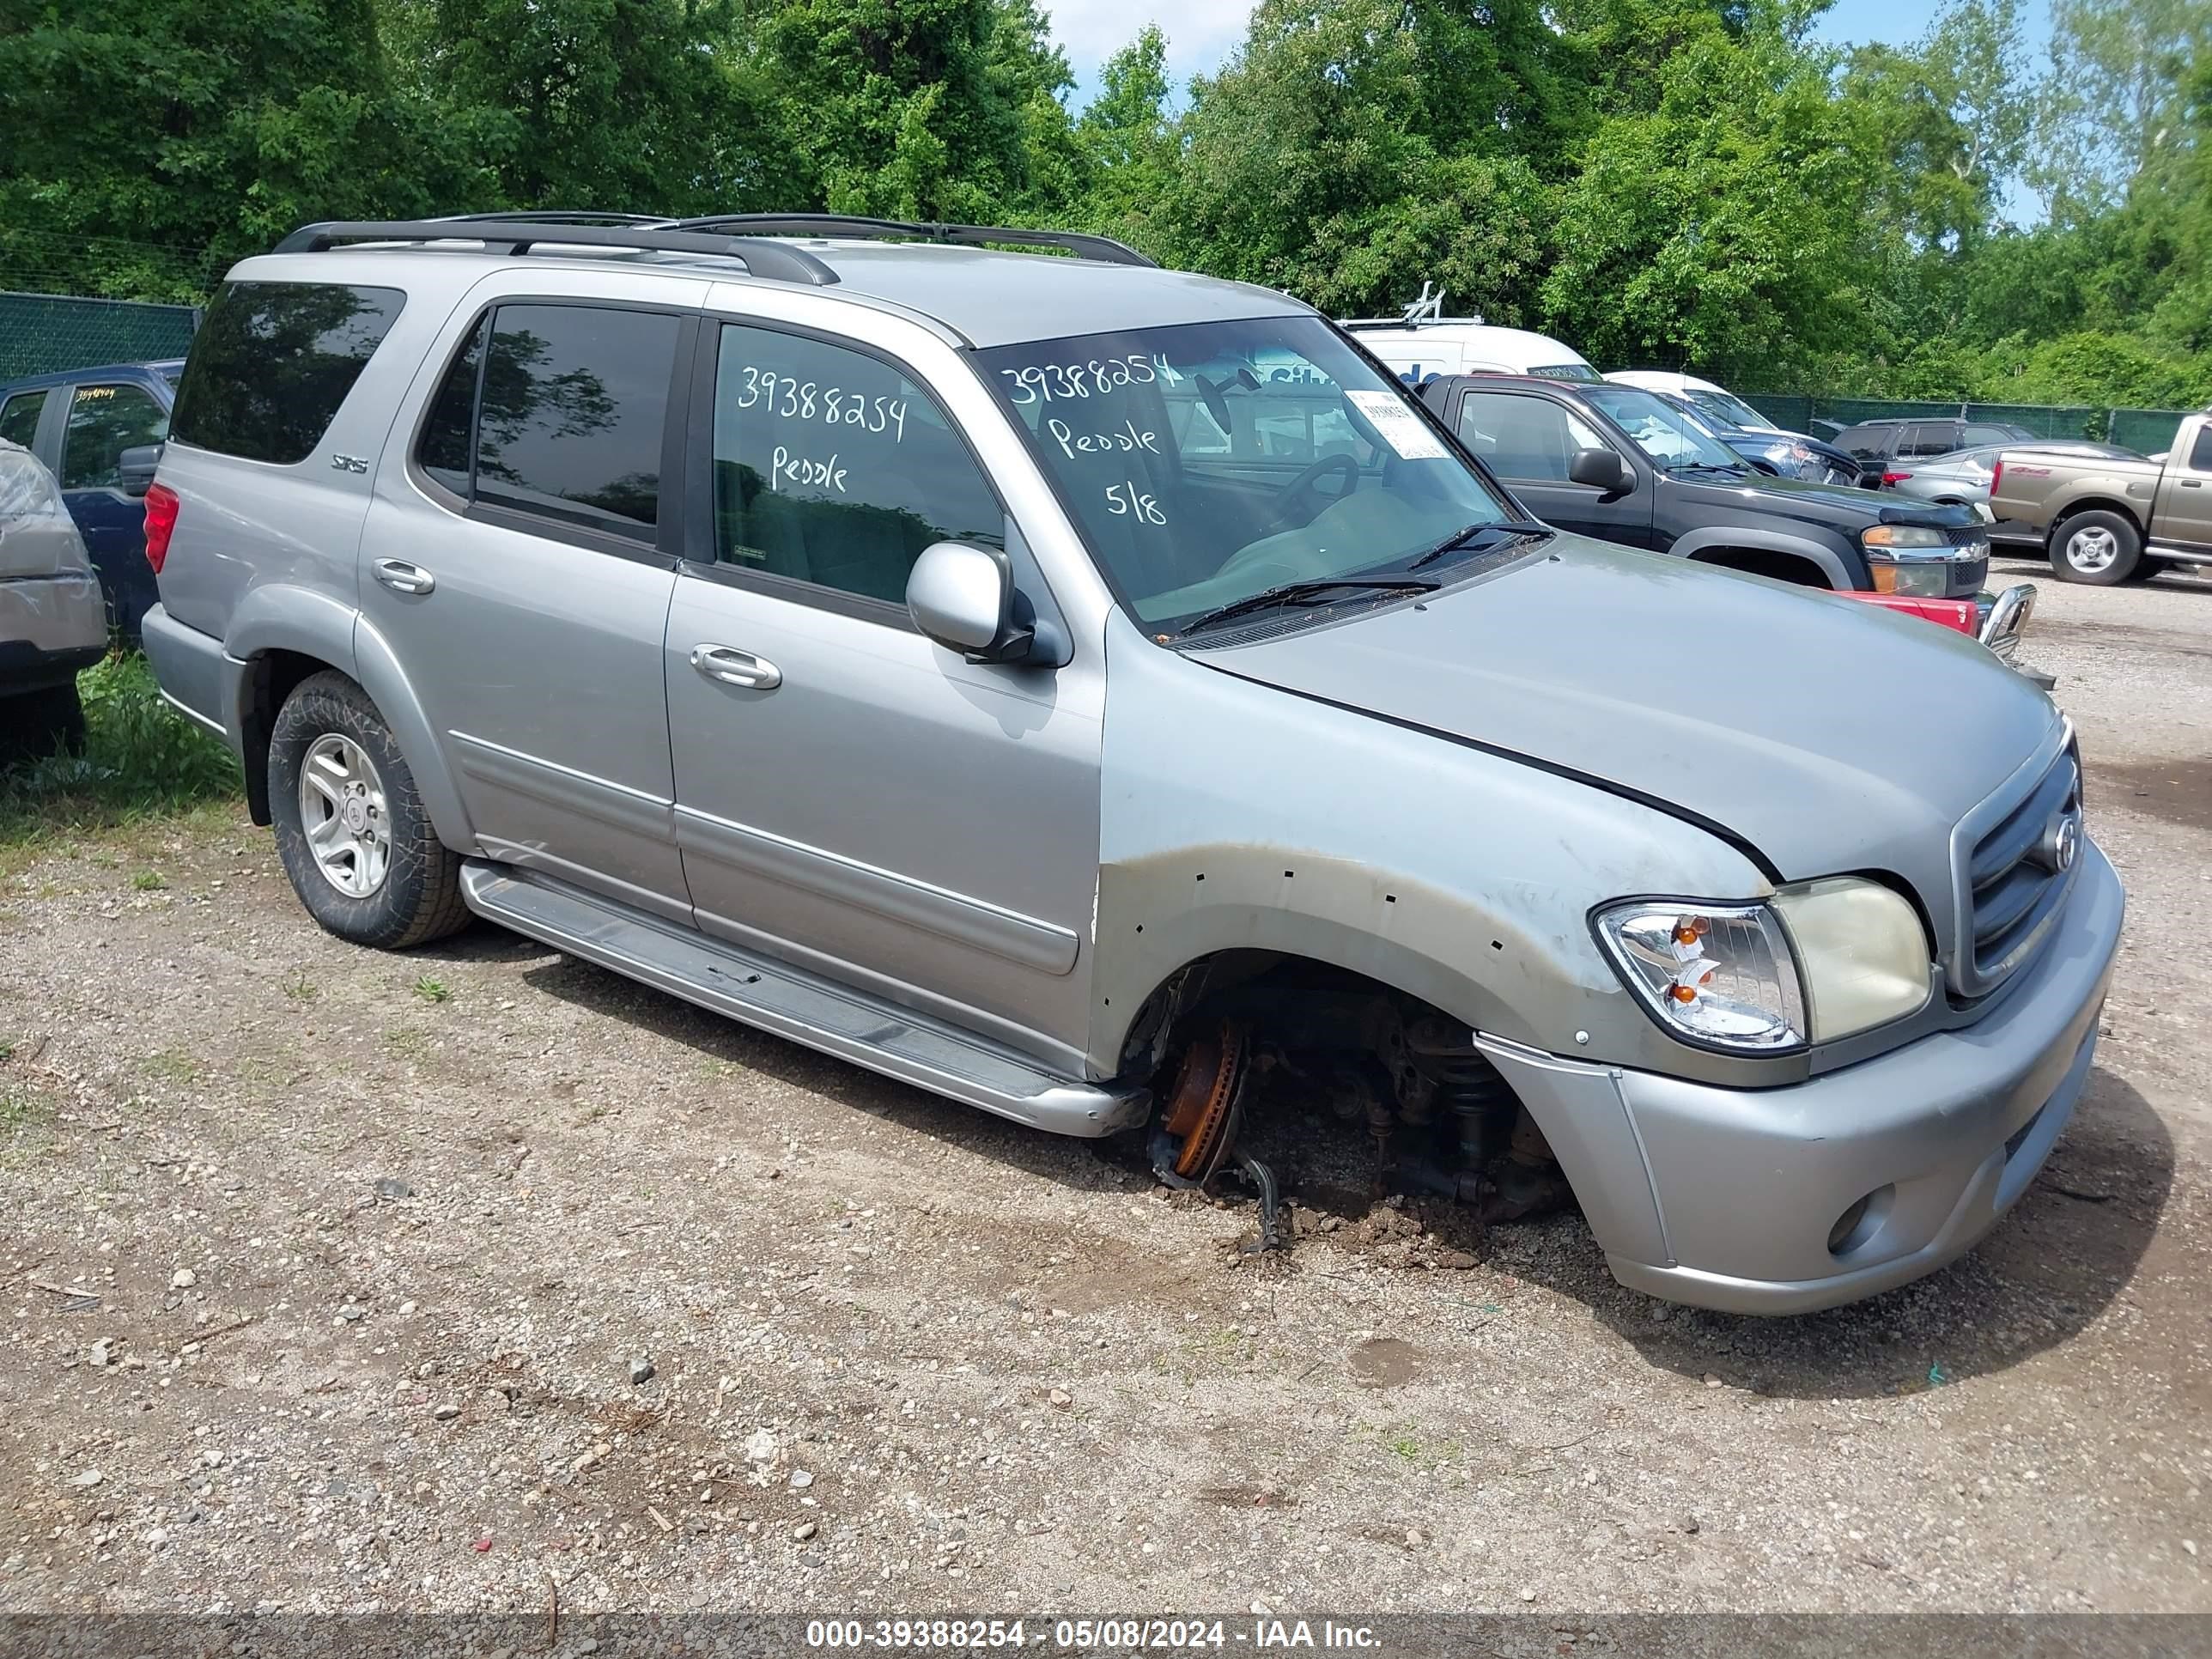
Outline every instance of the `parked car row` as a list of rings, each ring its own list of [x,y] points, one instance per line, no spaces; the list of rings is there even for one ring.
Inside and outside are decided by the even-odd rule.
[[[0,766],[81,744],[84,725],[75,677],[106,653],[110,638],[100,588],[83,542],[52,476],[27,448],[0,437]]]

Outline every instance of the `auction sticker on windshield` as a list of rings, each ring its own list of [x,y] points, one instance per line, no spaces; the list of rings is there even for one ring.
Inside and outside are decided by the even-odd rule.
[[[1407,459],[1443,459],[1449,453],[1416,413],[1390,392],[1376,391],[1348,390],[1344,394],[1401,458]]]

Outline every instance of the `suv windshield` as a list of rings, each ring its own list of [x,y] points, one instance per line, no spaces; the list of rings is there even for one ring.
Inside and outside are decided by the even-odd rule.
[[[1684,395],[1699,410],[1729,427],[1740,429],[1767,428],[1771,423],[1750,406],[1727,392],[1691,388]]]
[[[1466,532],[1509,518],[1505,505],[1424,417],[1403,387],[1316,318],[1289,317],[1189,325],[1030,343],[975,352],[987,378],[1018,421],[1116,592],[1137,618],[1156,632],[1286,585],[1397,572]]]
[[[1732,471],[1746,470],[1741,458],[1717,438],[1696,418],[1650,391],[1611,383],[1582,389],[1581,396],[1626,432],[1662,471],[1674,471],[1710,466]]]

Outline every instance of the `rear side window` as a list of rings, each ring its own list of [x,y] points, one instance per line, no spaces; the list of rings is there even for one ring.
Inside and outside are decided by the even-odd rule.
[[[401,312],[405,295],[398,289],[326,283],[237,282],[224,284],[193,343],[174,411],[174,436],[185,444],[240,459],[294,465],[313,453],[362,370]]]
[[[0,438],[29,449],[33,445],[42,410],[48,394],[45,389],[19,394],[10,398],[0,410]]]
[[[169,417],[150,394],[139,386],[126,385],[85,385],[76,388],[70,404],[58,478],[64,489],[115,487],[121,483],[120,461],[125,449],[161,443],[168,433]]]
[[[448,367],[427,413],[416,455],[422,473],[465,501],[647,544],[656,541],[670,392],[682,321],[673,315],[604,307],[532,303],[501,306],[480,323]]]

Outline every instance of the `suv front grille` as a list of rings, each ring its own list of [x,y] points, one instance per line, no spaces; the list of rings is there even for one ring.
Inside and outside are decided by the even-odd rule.
[[[1979,997],[1997,988],[2035,953],[2069,892],[2081,854],[2080,774],[2077,757],[2069,744],[2023,798],[1966,843],[1958,875],[1962,912],[1955,974],[1959,991],[1970,997]]]

